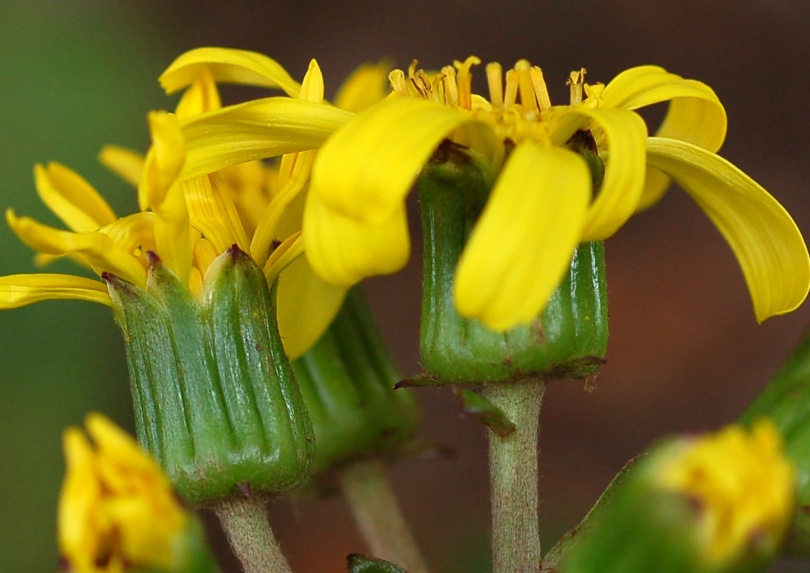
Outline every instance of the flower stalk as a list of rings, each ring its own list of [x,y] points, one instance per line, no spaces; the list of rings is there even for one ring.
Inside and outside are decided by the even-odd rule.
[[[540,407],[545,388],[545,382],[539,379],[510,383],[489,384],[484,387],[484,395],[493,405],[501,409],[515,426],[515,430],[505,436],[489,429],[489,457],[492,522],[492,545],[493,573],[536,573],[539,569],[541,561],[538,514],[538,436]]]
[[[409,573],[427,573],[428,569],[415,540],[403,515],[388,476],[387,468],[378,459],[354,462],[339,471],[339,482],[344,498],[348,503],[362,535],[368,544],[372,555],[402,566]]]
[[[241,563],[245,573],[291,573],[291,569],[269,525],[266,503],[262,496],[250,495],[238,495],[217,502],[213,507],[234,553]]]

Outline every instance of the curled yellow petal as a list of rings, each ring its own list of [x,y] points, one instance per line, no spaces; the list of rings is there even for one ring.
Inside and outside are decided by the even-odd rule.
[[[110,272],[138,286],[145,286],[146,272],[137,259],[118,245],[107,235],[95,232],[85,233],[73,233],[52,228],[25,217],[19,218],[9,209],[6,213],[8,225],[21,241],[34,250],[42,253],[54,255],[64,255],[71,254],[81,256],[97,273]]]
[[[356,113],[361,112],[385,98],[390,89],[388,82],[388,75],[391,65],[386,59],[376,64],[364,64],[360,66],[343,82],[334,99],[335,105],[342,109]]]
[[[179,118],[192,116],[209,111],[215,110],[221,108],[221,101],[217,87],[214,79],[208,68],[202,68],[197,78],[191,83],[179,102],[175,110],[175,114]]]
[[[454,296],[459,313],[464,316],[477,318],[494,331],[502,331],[534,320],[543,309],[566,271],[579,239],[591,193],[591,175],[586,163],[576,153],[556,147],[544,147],[526,140],[515,149],[499,175],[486,206],[471,235],[459,262],[454,284]]]
[[[307,257],[315,273],[330,284],[347,288],[367,277],[393,273],[403,268],[409,258],[410,244],[405,205],[390,213],[388,219],[375,224],[352,218],[332,209],[310,192],[304,214],[303,226]]]
[[[269,284],[275,282],[281,272],[302,255],[304,251],[304,242],[300,231],[281,242],[266,261],[263,270]]]
[[[327,104],[281,97],[274,97],[251,101],[182,120],[181,124],[187,142],[186,159],[180,178],[185,179],[217,171],[221,168],[246,162],[319,147],[324,141],[351,118],[352,114]]]
[[[209,70],[215,80],[221,83],[230,83],[282,89],[289,97],[297,97],[301,86],[287,73],[283,67],[274,60],[262,54],[250,51],[215,47],[204,47],[191,50],[178,57],[163,73],[159,79],[161,85],[167,93],[173,93],[191,84],[199,75],[203,69]]]
[[[81,300],[99,303],[111,306],[111,301],[106,286],[99,281],[70,275],[52,274],[24,274],[4,276],[0,277],[0,309],[8,309],[17,308],[46,300]]]
[[[645,158],[647,133],[644,121],[637,114],[627,110],[603,108],[591,109],[582,106],[564,112],[555,118],[558,125],[553,136],[567,138],[572,129],[571,125],[581,128],[586,127],[588,122],[597,135],[600,151],[607,150],[604,178],[600,189],[595,191],[596,195],[589,209],[586,224],[581,237],[581,241],[601,240],[610,236],[627,221],[637,209],[645,179],[646,162]]]
[[[655,137],[648,140],[648,162],[674,179],[695,201],[707,215],[729,243],[743,271],[752,299],[757,320],[761,322],[771,316],[790,312],[802,303],[810,287],[810,261],[805,243],[794,221],[782,206],[764,189],[731,163],[701,147],[681,141]]]
[[[87,181],[75,172],[57,162],[52,162],[46,167],[37,164],[34,171],[36,189],[41,199],[65,224],[70,229],[77,232],[88,232],[96,229],[115,220],[115,215],[109,205]]]
[[[466,123],[473,123],[464,114],[435,102],[414,98],[396,97],[384,101],[356,117],[326,142],[320,152],[313,168],[310,196],[315,195],[333,210],[355,219],[378,225],[402,208],[402,202],[412,186],[422,167],[439,144],[455,130]],[[482,125],[474,124],[483,131],[491,131]]]
[[[682,140],[716,152],[721,146],[726,136],[727,120],[724,108],[713,90],[708,86],[700,82],[683,78],[656,66],[639,66],[622,72],[606,86],[602,97],[605,105],[633,110],[660,102],[669,102],[664,120],[655,132],[656,136]],[[638,209],[643,209],[659,200],[669,185],[670,179],[658,170],[650,169]]]
[[[345,288],[337,287],[325,282],[314,274],[305,256],[297,259],[280,274],[278,281],[278,326],[287,356],[292,361],[308,350],[323,334],[329,326],[342,305],[346,292]]]
[[[142,179],[144,167],[144,155],[122,147],[111,145],[103,147],[99,155],[99,159],[102,164],[126,182],[137,188],[139,186]]]

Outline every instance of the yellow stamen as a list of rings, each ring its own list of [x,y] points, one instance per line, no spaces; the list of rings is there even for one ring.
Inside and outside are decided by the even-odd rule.
[[[530,75],[535,94],[541,111],[545,111],[551,108],[552,106],[541,68],[535,65],[531,70]]]
[[[503,85],[503,76],[501,64],[493,62],[486,65],[486,72],[491,103],[495,109],[500,110],[504,108]]]
[[[394,69],[388,74],[388,79],[393,91],[402,96],[408,96],[407,81],[404,72],[399,69]]]
[[[583,93],[584,77],[586,73],[586,69],[582,68],[578,71],[572,71],[567,82],[570,88],[570,103],[572,106],[581,103]]]
[[[472,110],[472,78],[471,69],[472,65],[476,65],[480,64],[480,59],[474,56],[469,56],[463,63],[456,61],[454,65],[458,71],[457,84],[458,82],[458,106],[464,109]]]
[[[456,76],[456,69],[452,66],[446,66],[442,68],[441,72],[444,77],[443,83],[445,87],[445,103],[450,106],[456,106],[458,103],[458,84]]]
[[[517,96],[518,84],[518,73],[513,69],[511,69],[506,72],[506,87],[504,99],[504,110],[515,104]]]
[[[532,66],[526,59],[517,61],[514,68],[517,74],[518,80],[518,87],[520,94],[522,109],[527,113],[537,112],[538,108],[530,71]]]

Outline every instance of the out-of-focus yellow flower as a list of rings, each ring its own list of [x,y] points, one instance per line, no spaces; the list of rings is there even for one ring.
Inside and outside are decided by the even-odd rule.
[[[160,80],[169,92],[187,88],[174,113],[154,112],[148,116],[153,143],[146,157],[111,145],[102,151],[101,161],[138,189],[140,213],[118,218],[94,187],[72,171],[58,163],[35,167],[36,186],[42,200],[65,223],[69,231],[52,228],[8,210],[7,222],[22,241],[38,252],[39,263],[67,256],[100,274],[108,272],[143,288],[147,280],[147,252],[156,252],[167,267],[198,296],[201,292],[204,276],[213,259],[233,245],[250,254],[271,283],[285,270],[279,282],[278,321],[286,351],[292,359],[300,355],[322,334],[341,305],[346,289],[330,284],[313,274],[302,254],[301,221],[305,196],[315,151],[285,154],[276,168],[254,160],[236,165],[222,158],[245,152],[245,146],[227,137],[206,138],[207,128],[200,120],[220,112],[250,132],[238,108],[222,109],[215,81],[249,83],[286,90],[289,97],[268,98],[262,112],[279,115],[274,127],[283,128],[286,108],[303,109],[312,120],[301,128],[302,133],[318,122],[319,112],[331,131],[350,114],[323,102],[323,78],[316,62],[312,62],[302,84],[295,82],[277,63],[257,53],[209,48],[189,52],[172,64]],[[0,308],[13,308],[47,299],[77,299],[112,304],[104,284],[84,277],[52,274],[26,274],[0,277]],[[385,71],[382,66],[364,66],[347,82],[337,102],[352,110],[382,97],[382,88],[368,89],[375,82],[384,86]],[[209,172],[212,157],[220,166]]]
[[[175,571],[186,558],[182,553],[185,547],[182,542],[192,516],[182,507],[167,478],[153,460],[141,450],[135,441],[106,418],[98,414],[90,414],[86,421],[87,430],[94,444],[87,439],[79,428],[68,428],[63,438],[67,469],[60,496],[58,515],[58,538],[60,553],[75,573],[122,573],[131,567],[152,568],[156,570]]]
[[[763,420],[757,423],[750,432],[739,426],[730,426],[716,434],[684,442],[679,451],[666,459],[656,473],[660,488],[686,497],[695,503],[698,525],[697,535],[704,547],[706,560],[712,563],[721,563],[745,553],[751,544],[769,544],[774,550],[790,522],[795,508],[795,467],[784,455],[782,439],[771,422]]]
[[[456,306],[463,316],[478,318],[495,331],[531,322],[543,309],[570,263],[571,253],[580,242],[607,239],[637,211],[659,199],[672,178],[699,204],[732,247],[747,281],[758,320],[795,309],[804,299],[810,286],[810,261],[804,241],[792,219],[776,200],[741,171],[715,154],[726,136],[726,114],[718,98],[709,87],[650,65],[629,69],[605,86],[584,84],[584,69],[570,75],[571,105],[552,106],[540,68],[521,60],[504,76],[498,63],[486,66],[489,99],[471,92],[471,67],[480,61],[474,56],[431,75],[412,66],[407,74],[396,69],[389,75],[394,94],[346,124],[323,145],[313,169],[313,179],[304,219],[307,255],[317,273],[338,285],[351,285],[368,276],[396,272],[406,263],[410,248],[404,201],[422,168],[443,140],[449,139],[476,152],[499,170],[491,195],[459,261],[454,284]],[[593,189],[586,160],[572,149],[578,137],[594,147],[605,167],[602,188]],[[648,137],[645,123],[635,109],[667,101],[670,108],[655,137]]]

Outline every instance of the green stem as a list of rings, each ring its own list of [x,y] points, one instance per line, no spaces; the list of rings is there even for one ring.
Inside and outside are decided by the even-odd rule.
[[[413,536],[402,514],[386,470],[381,462],[374,460],[367,460],[353,463],[343,468],[339,475],[342,492],[353,514],[359,529],[373,556],[389,561],[403,567],[410,573],[427,573],[427,567]]]
[[[541,379],[511,383],[503,382],[484,385],[484,396],[503,411],[516,426],[515,431],[503,437],[492,431],[489,432],[489,450],[492,526],[493,573],[536,573],[540,570],[541,558],[538,517],[538,433],[540,408],[545,385]]]
[[[269,525],[266,503],[262,497],[254,496],[235,496],[219,502],[213,508],[218,517],[235,554],[241,563],[245,573],[291,573],[291,570]]]

